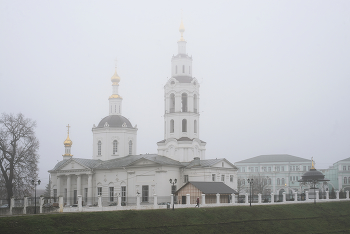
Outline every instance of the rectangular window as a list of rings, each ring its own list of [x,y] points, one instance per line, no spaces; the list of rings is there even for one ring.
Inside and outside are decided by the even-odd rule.
[[[85,205],[87,203],[88,197],[88,188],[84,188],[84,199]]]
[[[110,200],[109,198],[110,202],[112,202],[114,201],[114,187],[109,187],[109,196]]]
[[[225,175],[221,175],[221,181],[224,182],[225,180]]]
[[[271,167],[268,167],[268,171],[271,172]]]
[[[343,170],[345,171],[346,170],[346,166],[343,166]]]
[[[122,202],[126,202],[126,186],[121,186],[121,200]]]
[[[255,167],[255,172],[258,172],[258,167]]]
[[[298,181],[298,176],[296,176],[296,181]]]
[[[280,171],[280,167],[278,165],[276,168],[276,171],[280,172],[278,171]]]
[[[215,181],[215,174],[212,174],[212,181]]]
[[[245,172],[245,167],[242,167],[242,172]]]
[[[230,175],[230,182],[233,182],[233,175]]]
[[[184,183],[187,183],[188,181],[188,175],[184,175]]]
[[[142,202],[148,202],[149,192],[149,186],[147,185],[143,185],[142,188]]]
[[[303,171],[306,171],[306,166],[303,166]]]
[[[284,171],[284,166],[281,166],[281,171]]]
[[[290,176],[290,181],[294,181],[292,179],[292,176]]]
[[[57,200],[57,189],[53,189],[53,192],[54,202],[58,201]]]
[[[102,187],[98,187],[97,189],[98,191],[97,190],[97,195],[102,196]]]

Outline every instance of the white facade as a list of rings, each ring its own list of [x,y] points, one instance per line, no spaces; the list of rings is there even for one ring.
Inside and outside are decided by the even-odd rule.
[[[199,157],[201,160],[205,159],[205,147],[206,143],[200,140],[199,135],[200,131],[199,118],[200,117],[199,110],[199,88],[200,86],[196,78],[192,77],[192,57],[189,57],[186,53],[186,42],[183,37],[184,28],[182,23],[180,27],[181,38],[178,42],[178,55],[172,57],[171,64],[171,78],[169,79],[164,87],[164,104],[165,108],[164,121],[164,140],[157,143],[158,147],[158,154],[183,162],[189,162],[195,157]]]

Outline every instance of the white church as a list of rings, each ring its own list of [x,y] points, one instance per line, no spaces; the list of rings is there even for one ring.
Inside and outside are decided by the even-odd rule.
[[[66,205],[71,205],[77,202],[77,196],[81,195],[85,204],[92,205],[96,202],[98,195],[102,196],[108,203],[116,201],[116,197],[121,197],[121,201],[127,203],[129,198],[140,196],[143,203],[149,202],[149,198],[155,194],[159,197],[169,197],[189,181],[204,182],[223,182],[233,189],[237,189],[237,168],[230,162],[224,158],[218,159],[206,159],[205,150],[206,143],[200,139],[200,122],[199,105],[200,95],[199,90],[200,86],[197,80],[193,76],[192,57],[186,54],[186,42],[183,37],[185,29],[182,21],[180,27],[181,38],[178,42],[178,54],[172,57],[171,64],[171,77],[164,86],[165,113],[164,118],[164,139],[157,142],[158,150],[157,154],[137,154],[137,125],[133,126],[129,120],[122,115],[122,98],[119,94],[119,84],[121,80],[117,73],[117,68],[111,78],[112,86],[112,94],[109,98],[109,115],[103,118],[97,126],[93,125],[93,153],[92,159],[76,158],[71,153],[72,142],[69,137],[69,124],[67,138],[64,142],[65,150],[62,161],[58,162],[53,169],[49,171],[51,175],[51,197],[64,196]],[[176,181],[176,185],[169,183],[169,180]]]

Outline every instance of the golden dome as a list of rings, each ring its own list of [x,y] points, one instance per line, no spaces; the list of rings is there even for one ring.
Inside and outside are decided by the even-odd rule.
[[[109,98],[109,99],[112,98],[121,98],[122,100],[122,97],[120,95],[116,94],[112,94]]]
[[[112,85],[118,85],[120,81],[120,78],[117,73],[117,68],[115,68],[115,72],[113,76],[111,77]]]
[[[181,36],[180,41],[184,41],[183,34],[185,30],[185,29],[182,19],[181,21],[181,25],[180,23],[179,31],[181,34]]]
[[[67,146],[72,146],[72,142],[69,137],[69,135],[68,135],[66,141],[65,139],[64,144],[67,148]]]

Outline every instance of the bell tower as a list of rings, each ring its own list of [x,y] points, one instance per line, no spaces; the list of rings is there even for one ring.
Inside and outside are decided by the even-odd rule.
[[[183,36],[185,29],[183,22],[181,21],[179,31],[181,35],[180,40],[177,42],[178,46],[178,54],[171,59],[171,77],[167,82],[164,87],[165,114],[164,115],[164,140],[157,143],[158,147],[158,154],[163,155],[178,161],[185,162],[192,161],[194,157],[198,157],[201,159],[205,159],[205,145],[207,144],[199,139],[199,88],[200,86],[196,78],[192,77],[192,56],[188,56],[186,52],[186,42]]]

